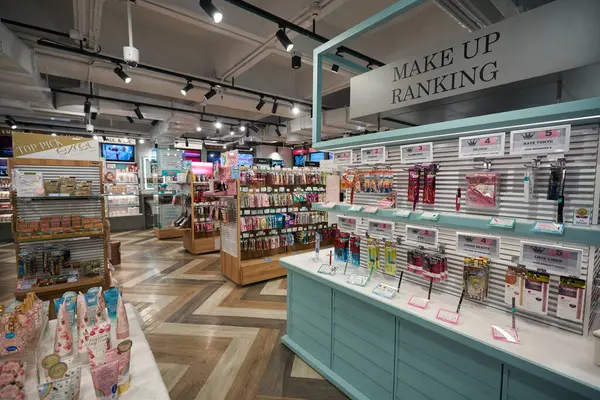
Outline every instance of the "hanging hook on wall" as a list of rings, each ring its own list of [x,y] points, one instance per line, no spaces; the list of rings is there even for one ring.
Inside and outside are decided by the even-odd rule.
[[[475,158],[473,161],[473,165],[472,165],[474,169],[482,169],[488,171],[490,171],[492,167],[492,162],[490,159],[484,158]],[[480,165],[476,163],[481,163],[481,165]]]
[[[551,167],[558,167],[565,168],[566,166],[566,158],[564,157],[560,158],[558,158],[553,162],[550,163]]]
[[[536,156],[535,158],[531,160],[527,163],[524,163],[524,166],[528,168],[535,169],[539,169],[541,162],[544,156]]]

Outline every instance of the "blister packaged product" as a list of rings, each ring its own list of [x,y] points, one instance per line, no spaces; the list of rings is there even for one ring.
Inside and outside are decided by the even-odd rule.
[[[436,181],[436,177],[438,172],[438,168],[437,164],[432,164],[425,168],[424,168],[423,191],[423,204],[435,204]]]
[[[471,300],[484,301],[487,297],[489,274],[489,261],[484,258],[480,258],[464,257],[464,263],[463,278],[466,296]]]
[[[368,254],[368,269],[379,269],[380,264],[379,260],[380,250],[377,239],[375,238],[367,238]]]
[[[419,199],[420,186],[421,170],[421,166],[416,166],[409,169],[408,195],[408,201],[412,203],[412,211],[416,210],[416,205]]]
[[[499,206],[498,201],[500,178],[500,174],[493,172],[479,172],[477,173],[467,174],[466,179],[468,183],[467,192],[467,207],[484,208],[495,208]]]
[[[580,279],[568,277],[560,277],[560,281],[558,291],[557,317],[573,321],[581,322],[583,318],[583,303],[585,296],[586,281]]]
[[[340,232],[338,231],[335,238],[334,245],[334,260],[339,261],[346,262],[348,259],[349,246],[350,234],[346,232]]]
[[[527,278],[525,284],[525,292],[524,307],[530,311],[538,314],[547,315],[548,311],[549,287],[550,275],[531,271],[527,271]]]
[[[396,259],[397,253],[395,243],[391,241],[385,241],[385,258],[384,265],[385,273],[393,275],[396,275],[397,268],[396,265]]]

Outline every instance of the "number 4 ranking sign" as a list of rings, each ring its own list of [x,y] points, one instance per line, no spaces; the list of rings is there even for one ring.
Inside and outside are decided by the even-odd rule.
[[[503,132],[493,134],[465,137],[459,138],[459,158],[500,157],[504,156],[505,142],[505,133]]]

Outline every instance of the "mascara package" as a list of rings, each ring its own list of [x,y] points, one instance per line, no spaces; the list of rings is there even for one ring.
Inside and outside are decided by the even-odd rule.
[[[394,242],[390,241],[385,241],[385,261],[384,263],[385,273],[393,275],[396,275],[397,268],[396,265],[396,248]]]
[[[380,251],[378,243],[376,238],[367,238],[368,254],[368,269],[379,269],[380,264],[379,263],[379,259]]]
[[[360,267],[360,237],[358,236],[352,236],[350,239],[350,263],[356,267]]]

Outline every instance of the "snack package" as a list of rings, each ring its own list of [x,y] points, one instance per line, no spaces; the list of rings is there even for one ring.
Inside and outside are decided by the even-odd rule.
[[[69,319],[66,308],[66,304],[64,301],[60,306],[57,315],[57,321],[55,337],[54,348],[54,353],[62,357],[70,355],[73,349],[73,339],[72,334],[71,327],[69,323]]]
[[[114,400],[117,398],[118,390],[119,362],[115,360],[107,363],[95,366],[90,369],[97,400]]]

